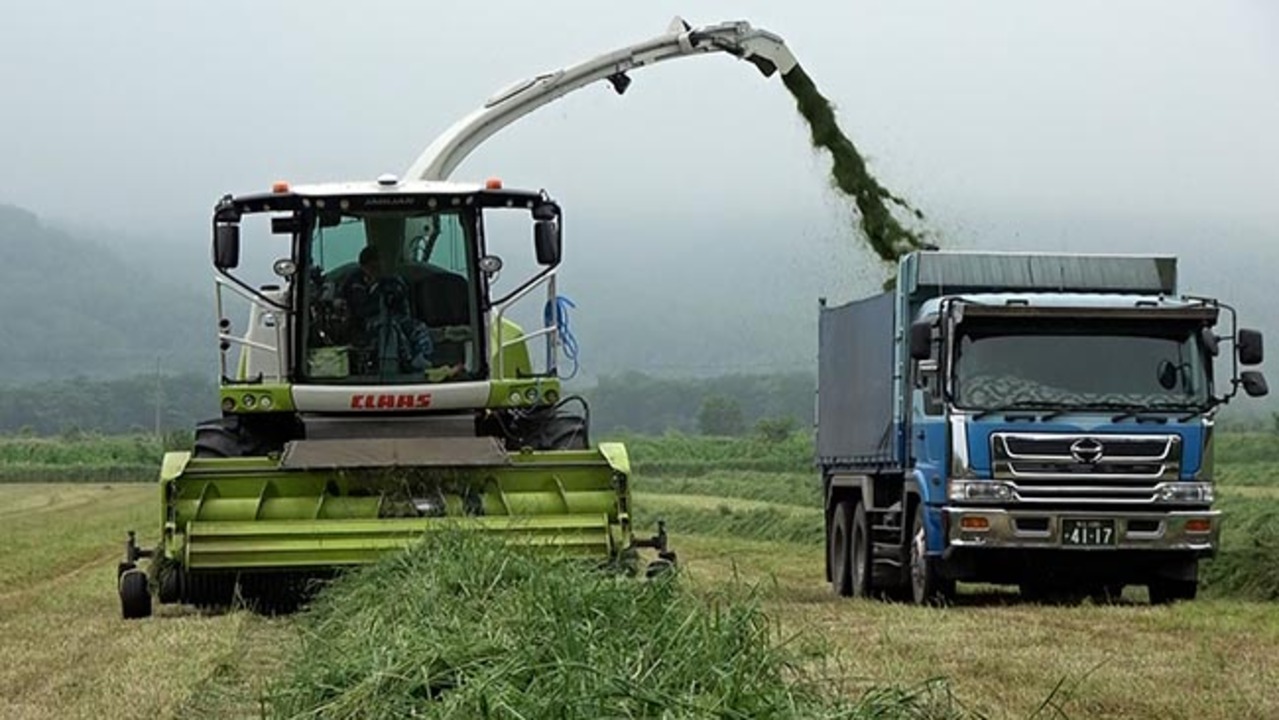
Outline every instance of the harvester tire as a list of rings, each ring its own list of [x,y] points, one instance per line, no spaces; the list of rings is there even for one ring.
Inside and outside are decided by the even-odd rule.
[[[262,448],[245,431],[239,418],[235,417],[224,417],[199,423],[196,428],[193,456],[199,458],[231,458],[252,456],[262,454]]]
[[[161,604],[171,604],[181,602],[182,596],[182,568],[175,563],[161,560],[158,564],[153,566],[155,570],[157,590],[157,598]]]
[[[674,571],[676,564],[672,559],[663,558],[659,558],[650,562],[647,567],[645,573],[646,578],[652,579],[664,576]]]
[[[577,415],[556,414],[539,421],[533,435],[533,446],[539,450],[577,450],[589,448],[588,431],[586,419]]]
[[[147,576],[142,570],[136,568],[125,571],[119,578],[119,592],[122,610],[123,619],[137,619],[149,617],[152,613],[152,600],[149,589]]]

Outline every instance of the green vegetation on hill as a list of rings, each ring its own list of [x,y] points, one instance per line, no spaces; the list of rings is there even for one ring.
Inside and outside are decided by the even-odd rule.
[[[762,422],[786,421],[797,427],[809,427],[814,416],[815,376],[810,372],[733,374],[707,378],[662,378],[634,371],[600,377],[596,386],[583,393],[591,403],[593,430],[596,434],[622,432],[660,434],[670,430],[694,432],[704,429],[712,430],[712,434],[736,434],[754,429]],[[707,427],[708,408],[718,413],[739,414],[740,420],[721,425],[714,421]]]
[[[217,387],[213,375],[186,374],[177,376],[138,375],[110,380],[92,380],[82,377],[37,382],[16,387],[0,387],[0,433],[42,435],[74,434],[79,433],[120,434],[155,431],[157,424],[161,432],[191,430],[197,421],[217,415]]]

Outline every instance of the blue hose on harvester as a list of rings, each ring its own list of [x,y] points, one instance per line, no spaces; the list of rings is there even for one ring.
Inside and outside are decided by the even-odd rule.
[[[576,376],[579,368],[577,341],[571,330],[568,314],[568,310],[577,306],[566,296],[558,295],[553,302],[547,302],[544,311],[544,323],[548,326],[554,322],[563,348],[564,355],[573,362],[572,372],[567,376],[560,376],[560,380],[569,380]]]

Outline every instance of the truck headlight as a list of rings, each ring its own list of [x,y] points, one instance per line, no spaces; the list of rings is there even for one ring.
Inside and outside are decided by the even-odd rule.
[[[1170,483],[1162,483],[1156,487],[1156,496],[1159,501],[1168,502],[1193,503],[1212,503],[1215,498],[1214,486],[1210,483],[1196,482],[1174,482]]]
[[[1005,482],[985,480],[970,481],[966,480],[951,480],[948,486],[948,498],[952,501],[973,501],[1004,502],[1014,500],[1013,488]]]

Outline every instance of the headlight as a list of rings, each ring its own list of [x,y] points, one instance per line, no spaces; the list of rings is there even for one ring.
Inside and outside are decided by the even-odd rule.
[[[1003,502],[1014,500],[1013,490],[1009,484],[1001,482],[984,480],[974,481],[952,480],[949,484],[948,491],[948,498],[952,501],[972,501]]]
[[[1183,503],[1212,503],[1215,498],[1214,486],[1210,483],[1190,482],[1161,483],[1156,489],[1156,495],[1159,501]]]

